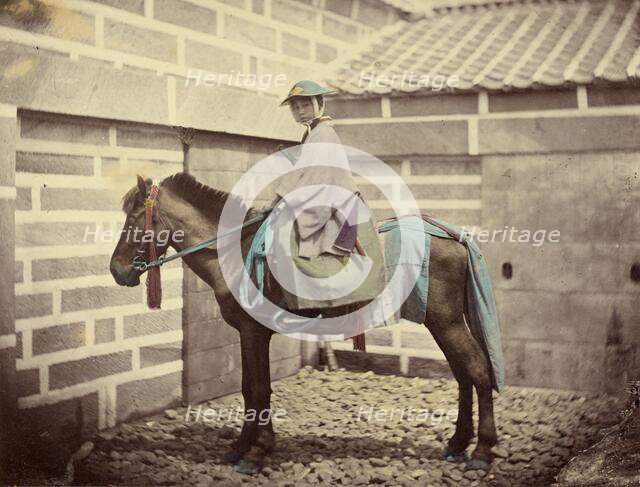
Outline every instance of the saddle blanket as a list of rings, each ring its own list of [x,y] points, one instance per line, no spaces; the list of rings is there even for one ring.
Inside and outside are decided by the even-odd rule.
[[[467,324],[477,337],[481,337],[492,368],[494,388],[498,391],[504,387],[504,368],[499,321],[488,267],[477,244],[459,227],[431,217],[411,215],[397,219],[387,220],[379,224],[378,231],[384,239],[384,251],[387,281],[396,272],[404,273],[404,278],[395,280],[396,288],[392,290],[393,295],[402,295],[402,286],[415,282],[413,289],[404,289],[404,294],[409,294],[395,316],[417,323],[425,323],[428,301],[429,265],[431,237],[454,238],[464,243],[467,249],[467,277],[465,299],[465,316]],[[409,247],[400,264],[399,258],[401,245]],[[418,246],[424,245],[424,252],[419,252]]]
[[[425,324],[428,301],[429,263],[432,236],[459,240],[466,245],[468,260],[465,300],[467,324],[476,336],[481,338],[492,368],[493,387],[498,391],[504,387],[504,369],[499,322],[488,267],[477,244],[458,227],[432,217],[411,215],[380,222],[377,229],[384,252],[385,271],[387,286],[376,301],[377,306],[372,307],[371,322],[381,327],[392,324],[401,318],[420,324]],[[266,255],[273,241],[273,233],[266,220],[257,231],[245,261],[245,269],[240,290],[240,304],[247,309],[256,309],[263,303],[266,271]],[[249,281],[254,278],[259,293],[249,296]],[[340,330],[327,330],[327,334],[339,334]],[[401,296],[408,296],[401,302],[397,302]],[[284,328],[276,331],[286,333]],[[390,312],[390,306],[397,311]]]

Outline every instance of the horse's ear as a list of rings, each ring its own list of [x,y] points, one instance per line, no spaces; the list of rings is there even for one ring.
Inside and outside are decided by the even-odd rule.
[[[142,176],[138,175],[137,176],[137,184],[139,193],[144,199],[148,193],[148,191],[147,184]]]

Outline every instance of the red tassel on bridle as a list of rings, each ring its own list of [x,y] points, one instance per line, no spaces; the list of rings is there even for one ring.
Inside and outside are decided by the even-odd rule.
[[[160,266],[156,266],[148,269],[146,282],[147,290],[147,304],[150,309],[160,309],[162,296]],[[156,219],[157,209],[155,206],[155,201],[159,191],[158,186],[152,185],[148,198],[145,201],[145,236],[148,231],[154,232],[154,228],[153,224]],[[157,255],[154,235],[148,245],[148,261],[153,261],[157,259]]]

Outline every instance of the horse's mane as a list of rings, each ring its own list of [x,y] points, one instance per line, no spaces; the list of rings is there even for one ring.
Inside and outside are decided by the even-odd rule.
[[[245,206],[241,198],[230,193],[210,187],[199,181],[193,176],[184,172],[180,172],[166,178],[159,183],[160,188],[165,188],[177,195],[204,213],[215,215],[220,215],[224,206],[227,202],[237,205],[239,209]],[[136,185],[124,195],[122,207],[124,212],[128,214],[134,207],[136,203],[138,194],[138,189]]]

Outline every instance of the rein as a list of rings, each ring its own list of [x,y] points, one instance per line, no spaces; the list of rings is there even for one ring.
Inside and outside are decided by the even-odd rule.
[[[161,294],[160,277],[160,266],[167,262],[192,254],[210,246],[244,228],[263,219],[265,214],[271,211],[271,207],[257,210],[257,215],[243,223],[235,226],[216,236],[189,247],[167,257],[158,257],[154,238],[148,243],[147,254],[150,260],[146,262],[143,247],[133,259],[133,268],[143,272],[148,271],[147,280],[147,295],[148,307],[156,309],[160,307]],[[153,185],[145,202],[145,233],[149,230],[153,232],[153,222],[159,217],[156,202],[159,191],[158,185]]]

